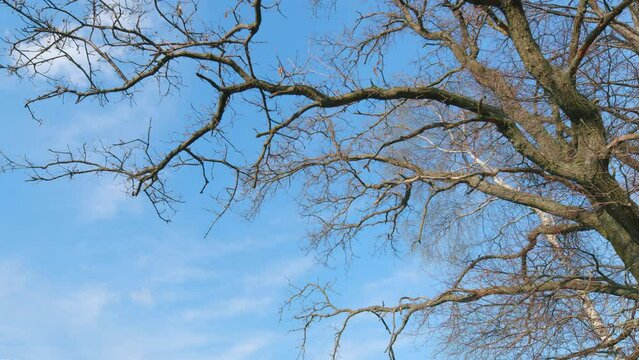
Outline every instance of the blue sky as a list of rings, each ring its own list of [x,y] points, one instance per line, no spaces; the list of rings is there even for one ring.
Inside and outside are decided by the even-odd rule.
[[[418,256],[397,256],[378,250],[379,242],[365,238],[356,245],[356,256],[348,261],[338,254],[327,266],[316,263],[314,254],[304,252],[306,220],[299,218],[294,200],[285,193],[269,201],[256,218],[248,220],[234,212],[227,215],[205,239],[213,205],[208,196],[198,194],[201,184],[198,174],[186,172],[171,180],[184,199],[169,225],[159,219],[145,198],[129,198],[112,178],[91,176],[42,184],[26,183],[26,173],[0,174],[0,359],[212,359],[231,360],[254,359],[294,359],[301,334],[289,331],[301,325],[291,320],[293,313],[285,311],[280,322],[279,310],[290,293],[289,283],[334,282],[337,303],[347,306],[394,303],[399,296],[428,294],[438,284]],[[41,125],[31,119],[22,104],[40,85],[0,75],[0,105],[3,109],[0,150],[14,157],[46,158],[46,149],[127,138],[144,132],[151,118],[158,137],[169,136],[184,129],[173,125],[187,117],[189,106],[206,104],[207,94],[194,78],[185,78],[186,87],[172,97],[159,97],[156,91],[146,89],[137,95],[135,104],[116,102],[102,107],[90,102],[76,105],[54,101],[36,107],[45,120]],[[264,30],[273,41],[268,50],[285,59],[308,51],[308,36],[329,26],[319,20],[309,21],[307,2],[288,2],[283,10],[287,17],[274,19]],[[356,321],[343,342],[343,359],[383,359],[387,339],[378,322],[369,318]],[[327,359],[332,343],[334,323],[325,322],[314,326],[306,354],[308,359]],[[416,342],[402,339],[395,350],[399,359],[430,358],[421,339]],[[11,22],[6,13],[0,13],[3,34],[10,30]],[[305,31],[291,32],[289,26],[302,26]]]

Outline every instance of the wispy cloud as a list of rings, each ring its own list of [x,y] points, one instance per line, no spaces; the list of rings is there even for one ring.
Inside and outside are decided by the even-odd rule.
[[[27,282],[27,272],[22,263],[16,260],[5,260],[0,262],[0,299],[24,290]]]
[[[0,285],[4,286],[0,299],[0,308],[11,310],[3,313],[3,322],[0,326],[0,356],[19,359],[78,359],[82,358],[142,360],[147,359],[210,359],[213,347],[223,352],[222,359],[244,359],[268,344],[267,338],[261,334],[250,337],[251,341],[241,344],[233,344],[222,328],[214,328],[204,332],[193,326],[193,321],[183,321],[169,320],[171,312],[164,308],[164,315],[147,323],[134,316],[127,315],[127,302],[121,301],[127,298],[138,303],[147,304],[153,302],[153,295],[145,289],[129,292],[98,283],[78,286],[55,282],[32,272],[17,260],[0,261]],[[202,317],[229,316],[241,316],[249,312],[257,311],[270,302],[269,299],[251,299],[247,297],[230,299],[213,305],[218,313],[210,312],[197,315]],[[20,280],[11,282],[11,278]],[[200,353],[198,349],[203,349],[204,353]]]
[[[96,221],[109,219],[121,213],[125,210],[129,212],[135,209],[139,209],[141,204],[135,199],[128,197],[123,186],[108,179],[103,179],[96,181],[87,188],[82,190],[86,191],[85,196],[81,198],[79,206],[79,215],[82,220],[89,221]]]
[[[214,303],[207,304],[203,307],[196,309],[190,309],[182,313],[183,320],[192,321],[207,321],[219,318],[231,318],[241,316],[266,314],[265,309],[269,308],[274,303],[273,298],[266,296],[259,297],[251,296],[246,296],[219,300]]]
[[[273,263],[267,268],[261,270],[253,274],[248,274],[244,277],[243,281],[246,287],[255,288],[260,288],[287,285],[289,281],[294,280],[310,270],[314,264],[314,260],[310,257],[301,257],[288,260],[281,260]]]
[[[229,349],[218,356],[217,359],[222,360],[243,360],[260,358],[261,359],[265,359],[264,354],[257,356],[257,353],[269,345],[270,341],[269,337],[265,336],[258,337],[252,337],[234,345]]]
[[[395,267],[392,272],[376,279],[370,279],[362,285],[360,292],[361,296],[357,299],[350,299],[357,302],[352,305],[365,306],[382,303],[392,304],[397,302],[402,296],[429,296],[434,294],[437,290],[439,285],[429,273],[421,264],[421,260],[417,258],[410,258]]]
[[[118,296],[103,285],[91,285],[71,292],[58,302],[62,314],[66,314],[72,323],[84,326],[95,326],[104,312],[106,307],[110,305],[118,302]]]
[[[142,289],[135,290],[129,293],[130,300],[136,304],[146,306],[151,306],[155,304],[156,300],[155,296],[151,290],[147,288],[140,288]]]

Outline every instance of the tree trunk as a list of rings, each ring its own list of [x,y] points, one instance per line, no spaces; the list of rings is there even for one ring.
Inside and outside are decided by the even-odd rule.
[[[635,203],[628,197],[628,193],[620,187],[616,180],[607,172],[594,177],[591,184],[592,195],[591,200],[600,207],[602,211],[597,217],[597,225],[595,227],[611,244],[627,268],[638,281],[639,279],[639,209]]]

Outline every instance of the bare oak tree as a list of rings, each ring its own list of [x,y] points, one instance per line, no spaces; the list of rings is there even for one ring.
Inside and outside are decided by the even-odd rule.
[[[19,20],[19,27],[5,39],[11,61],[2,66],[15,76],[45,80],[48,88],[25,103],[33,117],[38,117],[36,103],[52,99],[97,100],[103,102],[130,97],[148,82],[157,81],[168,94],[181,86],[182,77],[195,77],[211,86],[212,109],[204,121],[188,124],[192,130],[169,150],[160,150],[150,136],[107,145],[54,152],[48,163],[18,162],[5,158],[5,169],[30,169],[34,181],[47,181],[84,174],[110,173],[126,181],[133,196],[146,195],[164,219],[176,200],[166,182],[167,174],[189,167],[201,168],[205,193],[212,172],[227,171],[235,180],[214,193],[224,199],[219,215],[246,198],[258,204],[275,191],[301,182],[302,212],[314,220],[309,241],[325,257],[341,247],[348,250],[353,239],[379,232],[393,249],[407,239],[413,250],[437,254],[449,263],[450,287],[435,297],[404,297],[395,304],[352,309],[334,304],[329,287],[314,283],[298,289],[290,299],[305,332],[314,322],[329,318],[340,319],[332,357],[338,357],[341,338],[353,317],[373,314],[389,333],[388,356],[394,360],[393,344],[406,329],[439,333],[449,351],[471,358],[638,358],[639,207],[637,200],[639,165],[639,2],[596,0],[531,1],[509,0],[399,0],[312,2],[317,7],[358,8],[350,30],[316,39],[317,54],[304,60],[266,63],[253,55],[270,41],[260,35],[263,22],[280,20],[278,1],[237,0],[216,11],[199,9],[197,2],[148,0],[23,1],[1,0],[3,10]],[[231,121],[255,134],[261,145],[240,155],[221,128]],[[74,68],[78,75],[74,80],[50,70],[60,62]],[[238,105],[256,109],[248,124],[230,110]],[[403,72],[387,70],[394,57],[412,66]]]

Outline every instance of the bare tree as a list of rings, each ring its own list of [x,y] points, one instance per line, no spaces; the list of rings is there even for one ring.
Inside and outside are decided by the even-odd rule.
[[[278,1],[238,0],[215,15],[199,9],[197,2],[152,0],[20,1],[1,0],[4,9],[20,20],[20,28],[6,38],[12,63],[2,65],[15,76],[45,79],[50,87],[26,103],[27,109],[44,100],[70,98],[74,100],[128,98],[147,82],[157,81],[167,93],[181,86],[182,77],[193,76],[208,84],[215,97],[209,116],[169,150],[160,152],[150,136],[96,148],[54,151],[50,163],[21,163],[6,159],[7,169],[29,169],[37,182],[92,173],[111,173],[127,181],[132,195],[146,194],[164,219],[176,200],[166,184],[166,174],[187,167],[201,167],[204,193],[213,170],[227,169],[236,180],[222,189],[220,215],[242,199],[251,198],[258,206],[268,195],[295,182],[303,183],[301,210],[317,224],[310,232],[311,244],[325,257],[375,228],[393,249],[401,238],[410,241],[414,250],[440,254],[450,263],[450,287],[434,298],[403,298],[394,306],[382,304],[356,309],[335,305],[326,286],[313,283],[299,289],[290,300],[298,309],[304,332],[316,321],[328,318],[342,319],[336,335],[333,357],[338,356],[340,341],[352,317],[371,313],[389,333],[388,357],[394,358],[393,344],[408,327],[417,332],[437,328],[452,352],[472,358],[638,358],[639,207],[636,200],[639,170],[639,80],[639,2],[595,0],[536,1],[502,0],[431,1],[423,0],[380,0],[367,3],[349,31],[316,40],[323,53],[302,61],[257,65],[252,54],[266,41],[259,32],[265,18],[278,20]],[[228,110],[238,104],[254,106],[262,121],[250,123],[262,144],[240,156],[220,127],[238,119]],[[385,66],[389,57],[401,55],[403,60],[412,55],[410,70],[392,72]],[[61,62],[76,69],[77,79],[68,79],[50,70]],[[314,2],[314,6],[343,6],[342,2]]]

